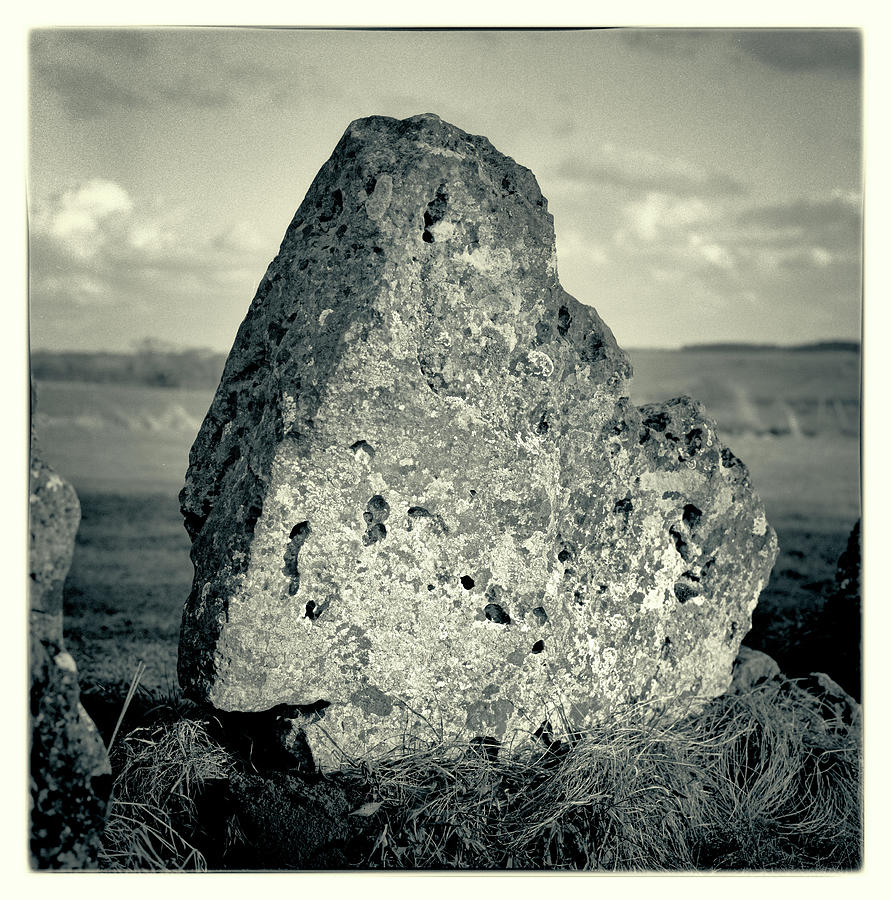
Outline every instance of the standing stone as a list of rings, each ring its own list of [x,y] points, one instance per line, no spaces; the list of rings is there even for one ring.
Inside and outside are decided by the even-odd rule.
[[[288,704],[319,766],[332,769],[347,759],[380,757],[420,740],[490,738],[513,746],[545,728],[555,737],[582,731],[620,705],[641,699],[679,711],[722,693],[778,547],[743,464],[717,439],[714,422],[689,397],[636,409],[628,399],[631,365],[594,309],[566,294],[558,281],[553,222],[533,174],[489,144],[428,114],[402,120],[373,117],[352,122],[296,214],[238,332],[216,394],[193,447],[181,501],[196,574],[183,617],[178,675],[188,694],[224,710],[257,711]]]
[[[861,655],[862,615],[861,606],[861,539],[860,520],[858,519],[849,535],[845,551],[839,557],[834,584],[816,624],[815,654],[819,665],[828,669],[839,683],[859,702],[862,694]]]
[[[43,461],[32,424],[31,435],[29,513],[30,537],[30,799],[31,821],[30,858],[33,869],[78,869],[95,868],[110,787],[111,771],[106,751],[97,730],[79,702],[80,693],[75,662],[64,646],[62,622],[62,588],[72,560],[75,537],[80,519],[80,508],[74,488]],[[32,423],[36,402],[32,385],[31,404]]]

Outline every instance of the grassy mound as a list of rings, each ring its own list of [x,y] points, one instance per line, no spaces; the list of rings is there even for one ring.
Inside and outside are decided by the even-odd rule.
[[[575,742],[509,755],[487,745],[433,746],[385,762],[361,765],[329,777],[289,775],[289,803],[295,803],[294,786],[305,782],[308,795],[322,783],[350,798],[348,819],[353,837],[338,850],[343,868],[669,870],[735,869],[770,870],[859,868],[861,856],[861,751],[859,714],[842,705],[833,705],[795,682],[781,679],[716,699],[701,713],[672,723],[647,721],[646,710],[637,706]],[[253,836],[240,830],[236,812],[215,831],[199,819],[201,796],[246,772],[257,779],[250,762],[221,745],[213,719],[186,705],[156,706],[153,723],[136,728],[117,742],[112,757],[116,775],[102,864],[115,869],[203,869],[210,842],[219,868],[226,868],[226,843],[240,846],[239,868],[246,868]]]

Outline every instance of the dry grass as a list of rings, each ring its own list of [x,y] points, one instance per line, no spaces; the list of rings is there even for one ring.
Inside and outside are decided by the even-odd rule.
[[[206,719],[183,716],[183,706],[173,701],[167,710],[174,714],[152,726],[136,728],[118,742],[112,757],[115,778],[100,860],[102,868],[116,870],[206,870],[204,854],[192,843],[194,834],[200,832],[195,801],[208,782],[227,778],[234,768],[234,758],[208,734]]]
[[[861,754],[859,722],[851,723],[793,682],[770,683],[713,701],[702,713],[674,723],[646,722],[642,710],[634,708],[570,746],[554,744],[547,750],[495,754],[482,747],[433,746],[386,762],[357,766],[337,776],[368,799],[356,820],[365,826],[347,854],[354,867],[416,869],[765,870],[858,868],[861,856]],[[163,722],[133,731],[117,744],[115,764],[117,776],[102,862],[115,869],[201,869],[206,864],[193,836],[201,833],[194,800],[210,780],[225,779],[239,763],[208,734],[208,721],[174,712]]]
[[[644,723],[639,710],[631,709],[619,720],[586,735],[572,747],[504,759],[440,747],[405,758],[355,770],[351,777],[366,784],[373,799],[380,801],[380,831],[366,865],[401,868],[658,870],[737,869],[769,870],[858,868],[861,842],[859,728],[845,723],[809,694],[788,683],[770,684],[714,701],[703,714],[670,724]]]

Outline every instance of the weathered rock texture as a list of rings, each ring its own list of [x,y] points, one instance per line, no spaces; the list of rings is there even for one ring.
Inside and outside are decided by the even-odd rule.
[[[110,768],[106,750],[96,729],[81,705],[76,665],[63,643],[62,614],[62,588],[72,560],[75,535],[80,521],[80,508],[74,488],[43,461],[32,425],[31,436],[29,514],[30,536],[30,702],[31,752],[30,757],[31,863],[34,868],[95,868],[110,785]],[[35,396],[32,387],[31,410],[33,419]]]
[[[413,735],[431,739],[491,737],[506,743],[532,735],[548,720],[554,736],[581,730],[622,702],[646,699],[684,705],[725,691],[734,658],[776,554],[776,540],[743,465],[720,443],[700,404],[686,398],[638,410],[628,401],[629,361],[593,308],[567,295],[558,281],[552,216],[531,172],[495,150],[488,141],[426,114],[402,121],[378,117],[354,121],[310,187],[239,331],[215,397],[193,447],[181,505],[193,544],[194,586],[183,616],[179,678],[190,694],[227,710],[262,710],[282,703],[305,707],[304,734],[319,765],[332,768],[343,758],[384,755]]]

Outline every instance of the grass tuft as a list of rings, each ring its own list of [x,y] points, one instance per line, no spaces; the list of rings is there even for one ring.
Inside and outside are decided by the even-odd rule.
[[[194,836],[202,831],[198,819],[196,801],[208,783],[226,779],[234,769],[234,757],[208,734],[208,720],[190,715],[189,706],[175,699],[156,708],[157,721],[151,725],[134,729],[117,743],[112,754],[112,764],[115,776],[100,858],[100,867],[113,870],[207,870],[205,856],[194,842]]]
[[[386,761],[356,765],[338,774],[336,781],[364,800],[351,818],[361,832],[344,853],[349,867],[409,869],[684,870],[834,870],[859,868],[861,859],[861,750],[859,712],[829,705],[793,681],[779,680],[714,700],[700,713],[675,722],[647,720],[647,709],[633,706],[572,743],[508,754],[485,744],[428,746]],[[207,864],[198,846],[204,833],[195,801],[210,782],[225,780],[244,763],[222,747],[208,730],[209,722],[180,701],[171,703],[155,724],[133,730],[117,743],[112,764],[117,774],[102,860],[107,869],[205,869]],[[251,835],[242,834],[238,842],[250,847]]]
[[[790,682],[771,683],[713,701],[703,713],[674,723],[645,722],[640,710],[634,708],[560,752],[528,753],[505,758],[441,747],[383,763],[358,767],[350,773],[380,805],[378,836],[364,865],[383,868],[657,870],[744,869],[756,870],[847,869],[859,867],[861,848],[859,724],[845,723],[837,710],[828,713],[819,700]]]

